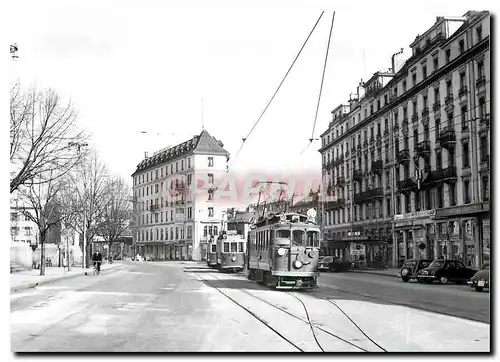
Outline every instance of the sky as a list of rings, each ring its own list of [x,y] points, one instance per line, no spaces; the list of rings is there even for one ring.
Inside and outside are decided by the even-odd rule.
[[[410,56],[409,43],[435,23],[436,16],[460,16],[469,10],[493,10],[493,1],[405,1],[403,7],[399,1],[358,1],[354,2],[312,1],[37,1],[19,0],[12,4],[5,23],[9,42],[19,45],[18,60],[9,62],[9,81],[19,80],[24,87],[53,88],[78,110],[78,125],[92,136],[91,144],[112,172],[124,178],[131,185],[131,176],[147,150],[150,155],[156,150],[182,142],[201,132],[202,126],[213,136],[221,140],[232,156],[230,163],[232,170],[240,172],[256,169],[297,172],[308,170],[321,173],[320,141],[315,141],[303,152],[311,137],[316,138],[325,131],[331,118],[331,110],[348,99],[361,79],[368,80],[375,71],[389,69],[392,54],[404,48],[406,56]],[[322,11],[322,18],[277,95],[235,159],[236,153],[277,88]],[[321,99],[314,134],[313,127],[333,10],[335,16]]]

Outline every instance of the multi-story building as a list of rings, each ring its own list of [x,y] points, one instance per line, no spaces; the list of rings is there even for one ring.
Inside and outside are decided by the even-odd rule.
[[[223,209],[215,203],[214,196],[219,180],[226,174],[229,155],[221,143],[204,130],[200,134],[176,146],[161,150],[141,161],[132,175],[133,181],[134,215],[131,224],[133,239],[139,253],[144,257],[148,256],[157,259],[202,260],[206,258],[206,244],[211,235],[217,235],[223,220]]]
[[[377,248],[386,245],[394,265],[404,258],[426,257],[430,258],[443,257],[456,259],[476,268],[489,260],[490,242],[489,190],[490,186],[490,64],[489,47],[490,17],[488,12],[469,12],[461,17],[438,17],[434,25],[411,43],[412,54],[400,68],[397,53],[393,59],[393,67],[386,73],[376,73],[368,82],[359,84],[357,97],[352,97],[349,106],[341,105],[333,111],[334,117],[323,137],[323,187],[331,194],[325,203],[326,233],[331,241],[330,248],[352,257],[352,246],[358,242],[367,247],[367,260],[372,257]]]

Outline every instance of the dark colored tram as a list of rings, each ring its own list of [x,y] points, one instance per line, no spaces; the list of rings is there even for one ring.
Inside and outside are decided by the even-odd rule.
[[[207,255],[207,263],[208,267],[212,268],[216,268],[217,266],[217,242],[214,238],[210,238],[208,242]]]
[[[249,234],[248,247],[248,267],[249,271],[248,278],[279,289],[299,289],[312,288],[317,286],[319,254],[319,237],[320,229],[315,220],[315,210],[308,210],[308,216],[295,213],[289,213],[271,216],[260,220],[253,225]]]

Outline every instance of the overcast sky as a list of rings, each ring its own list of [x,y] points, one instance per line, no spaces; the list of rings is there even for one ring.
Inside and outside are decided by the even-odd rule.
[[[314,137],[318,137],[327,127],[333,107],[347,101],[360,79],[367,80],[375,71],[389,69],[391,56],[403,47],[409,57],[409,44],[435,22],[436,16],[461,16],[468,10],[492,10],[493,1],[355,1],[345,2],[323,1],[87,1],[18,1],[8,14],[7,25],[9,40],[19,45],[19,60],[9,62],[11,80],[19,79],[22,85],[56,89],[66,101],[70,98],[79,112],[78,124],[92,135],[93,144],[108,167],[131,183],[131,176],[146,151],[152,152],[161,148],[179,143],[200,133],[202,125],[202,97],[204,101],[204,124],[209,133],[221,140],[234,158],[241,143],[275,91],[320,14],[325,11],[319,24],[277,96],[243,148],[234,165],[235,170],[258,168],[295,171],[306,167],[320,172],[321,160],[318,141],[299,156],[311,137],[332,14],[336,12],[322,98]]]

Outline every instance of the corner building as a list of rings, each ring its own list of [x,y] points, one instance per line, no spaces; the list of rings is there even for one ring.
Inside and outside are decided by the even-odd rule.
[[[359,253],[352,246],[358,244],[367,263],[373,262],[375,253],[385,253],[390,266],[399,266],[405,258],[444,258],[460,260],[468,266],[478,268],[490,260],[490,218],[489,205],[490,183],[490,16],[488,12],[469,11],[462,17],[438,17],[434,25],[411,43],[412,55],[405,62],[401,62],[402,54],[397,53],[393,56],[391,69],[387,72],[378,72],[368,81],[359,85],[357,94],[351,95],[349,104],[339,106],[332,112],[333,118],[327,130],[322,134],[323,186],[328,196],[324,203],[325,224],[324,233],[328,252],[340,254],[355,261]]]
[[[222,142],[212,136],[204,129],[200,134],[176,146],[161,150],[141,161],[132,175],[134,204],[132,225],[133,239],[136,254],[158,260],[206,260],[207,250],[207,241],[218,234],[222,227],[224,210],[214,202],[214,192],[220,179],[226,174],[229,155]]]

